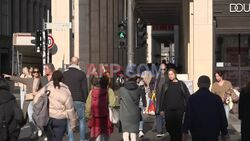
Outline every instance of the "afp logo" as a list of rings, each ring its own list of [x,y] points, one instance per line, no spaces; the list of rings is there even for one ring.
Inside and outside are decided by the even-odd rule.
[[[242,13],[242,12],[246,13],[250,13],[250,3],[246,4],[247,3],[230,3],[230,13]]]

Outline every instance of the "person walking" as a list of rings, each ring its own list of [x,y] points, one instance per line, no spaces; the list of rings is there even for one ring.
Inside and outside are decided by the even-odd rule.
[[[75,108],[78,116],[79,121],[80,133],[80,141],[85,141],[85,129],[86,127],[84,111],[85,113],[85,105],[88,94],[88,85],[86,76],[85,72],[82,71],[79,66],[79,58],[76,57],[72,57],[71,60],[71,64],[68,69],[68,70],[63,73],[64,78],[63,81],[69,88],[70,89]],[[71,141],[75,141],[73,132],[69,126],[68,129],[68,140]]]
[[[163,91],[163,86],[167,84],[168,84],[169,79],[168,81],[167,71],[167,67],[165,63],[162,63],[160,66],[160,72],[157,77],[156,80],[155,86],[156,96],[156,113],[155,111],[156,117],[156,127],[157,135],[155,136],[159,137],[163,137],[164,135],[164,133],[163,132],[165,123],[164,118],[161,114],[160,116],[160,100],[163,92],[162,89]]]
[[[0,141],[17,141],[20,133],[21,128],[24,124],[24,121],[22,111],[20,107],[18,107],[16,100],[16,99],[13,94],[10,93],[10,88],[7,81],[5,79],[1,78],[0,79],[0,122]]]
[[[224,76],[222,72],[221,71],[217,71],[215,74],[216,81],[212,86],[212,87],[211,91],[217,95],[221,97],[222,101],[223,101],[226,114],[227,119],[229,119],[229,118],[230,106],[229,108],[230,101],[229,97],[227,97],[226,93],[232,89],[233,89],[233,87],[230,81],[224,80]]]
[[[25,84],[20,83],[19,85],[20,89],[20,101],[21,109],[23,109],[23,104],[25,99],[26,89],[27,89]],[[29,72],[29,69],[26,67],[24,67],[22,71],[22,75],[21,73],[20,78],[31,78],[32,77]]]
[[[228,139],[228,131],[227,129],[228,125],[227,121],[223,104],[220,97],[216,95],[209,91],[209,88],[211,84],[210,80],[208,76],[201,76],[198,80],[198,84],[199,90],[192,95],[189,99],[187,105],[183,126],[184,140],[188,139],[186,138],[189,130],[190,131],[192,136],[192,141],[218,141],[218,137],[219,137],[221,132],[221,134],[223,138],[223,140]]]
[[[126,141],[130,141],[128,140],[135,141],[136,141],[136,136],[138,132],[139,134],[139,125],[141,112],[139,107],[140,99],[141,98],[143,93],[141,88],[137,85],[136,80],[137,79],[136,75],[135,70],[131,68],[131,70],[128,70],[126,74],[127,80],[124,85],[124,87],[121,87],[118,91],[120,98],[120,116],[121,126],[123,134],[123,140]]]
[[[250,139],[250,112],[249,114],[250,105],[249,101],[250,97],[250,82],[248,82],[246,87],[242,89],[242,90],[240,94],[239,105],[238,109],[239,113],[239,118],[241,121],[241,137],[242,135],[241,141],[249,141]]]
[[[54,71],[55,71],[55,68],[53,64],[51,63],[47,63],[49,64],[45,64],[45,70],[44,68],[45,74],[45,76],[42,76],[41,79],[41,86],[43,87],[50,82]]]
[[[107,76],[103,76],[99,77],[94,75],[91,79],[91,84],[93,85],[89,95],[88,95],[85,114],[88,121],[88,126],[90,129],[90,137],[96,141],[107,141],[109,140],[109,136],[113,133],[113,125],[110,120],[109,117],[109,107],[115,107],[116,102],[116,98],[114,94],[115,93],[109,93],[108,89],[109,79]]]
[[[25,85],[26,85],[27,90],[27,94],[29,94],[37,92],[41,87],[41,82],[39,70],[38,68],[34,68],[33,74],[33,78],[22,78],[5,74],[4,75],[5,77],[9,77],[12,81],[23,83]],[[37,137],[38,133],[37,127],[35,125],[32,118],[33,110],[33,104],[32,99],[28,100],[25,100],[23,105],[24,109],[23,108],[24,117],[25,119],[29,119],[29,123],[31,128],[31,133],[32,133],[30,137],[32,139]],[[28,113],[28,117],[26,116]]]
[[[63,137],[67,130],[67,120],[71,121],[70,122],[70,127],[72,131],[75,131],[75,129],[77,125],[77,115],[74,109],[73,101],[71,95],[71,93],[67,85],[66,85],[62,82],[63,78],[63,74],[59,71],[54,71],[51,81],[44,87],[39,91],[37,93],[34,99],[34,103],[36,103],[41,96],[48,90],[50,93],[48,97],[49,101],[49,122],[47,127],[45,127],[45,132],[48,139],[48,141],[62,141]]]
[[[144,78],[143,77],[145,76],[140,75],[142,76],[138,76],[137,80],[137,84],[141,90],[142,93],[141,94],[139,105],[140,110],[141,112],[140,117],[139,128],[139,132],[138,137],[140,138],[144,137],[144,131],[143,133],[144,124],[144,120],[143,113],[145,110],[147,105],[146,96],[146,85],[147,85]]]
[[[165,83],[165,84],[162,91],[162,96],[160,99],[160,112],[161,116],[165,117],[166,128],[170,135],[171,141],[181,141],[182,139],[182,130],[181,132],[183,116],[185,111],[186,106],[186,102],[187,102],[190,95],[189,91],[187,87],[184,82],[178,80],[176,71],[173,69],[169,69],[168,73],[169,83]]]

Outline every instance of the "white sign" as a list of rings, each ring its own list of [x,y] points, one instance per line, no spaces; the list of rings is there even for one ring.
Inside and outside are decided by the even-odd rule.
[[[31,33],[13,33],[13,45],[16,46],[34,46],[34,44],[30,41],[34,40],[35,40],[35,39],[34,35],[33,37]]]
[[[72,27],[72,26],[71,22],[67,23],[45,23],[44,26],[45,29],[71,29]]]
[[[216,62],[216,67],[224,67],[224,62]]]
[[[250,3],[230,3],[230,8],[229,6],[230,13],[242,13],[242,12],[246,13],[250,13]]]

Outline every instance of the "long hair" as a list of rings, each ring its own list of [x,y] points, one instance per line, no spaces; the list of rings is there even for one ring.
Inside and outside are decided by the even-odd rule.
[[[57,70],[56,72],[55,70],[52,76],[52,77],[54,88],[58,87],[60,90],[60,81],[61,83],[63,79],[63,75],[62,72]]]
[[[177,79],[178,81],[177,76],[177,71],[175,69],[171,68],[167,71],[167,73],[168,75],[170,71],[174,73],[176,81]]]
[[[214,75],[218,74],[218,75],[224,79],[224,75],[222,71],[216,71]]]

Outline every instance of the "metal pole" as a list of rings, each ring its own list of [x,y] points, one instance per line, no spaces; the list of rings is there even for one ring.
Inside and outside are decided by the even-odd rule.
[[[49,58],[50,54],[50,50],[48,48],[47,53],[47,63],[51,62],[50,61],[50,56]],[[47,23],[49,23],[50,17],[50,12],[48,8],[47,13]],[[48,32],[49,35],[49,30],[47,30]]]
[[[128,14],[128,25],[127,23],[128,31],[128,53],[127,51],[128,55],[127,53],[128,57],[128,64],[132,64],[134,61],[134,50],[133,52],[134,46],[134,8],[133,10],[134,5],[132,4],[134,4],[134,0],[127,0],[128,2],[127,10]]]
[[[241,89],[241,56],[240,51],[241,53],[240,49],[241,51],[241,36],[242,35],[238,34],[238,41],[239,39],[238,44],[239,44],[238,49],[238,63],[239,67],[238,65],[238,70],[239,78],[238,76],[239,80],[239,86]]]

